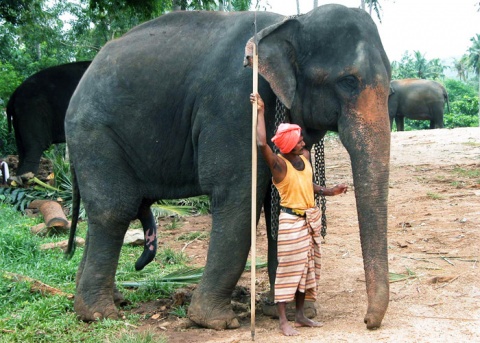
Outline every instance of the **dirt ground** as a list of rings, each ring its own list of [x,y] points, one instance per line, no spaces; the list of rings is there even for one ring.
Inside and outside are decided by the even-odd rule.
[[[305,342],[480,342],[480,276],[479,271],[480,209],[480,128],[456,128],[392,133],[388,226],[389,262],[390,272],[404,275],[406,279],[391,283],[390,305],[380,329],[373,331],[367,330],[363,322],[367,304],[362,260],[350,162],[346,151],[338,139],[328,139],[325,144],[327,184],[348,183],[350,191],[340,196],[327,198],[328,232],[322,247],[322,269],[316,320],[325,323],[322,328],[299,328],[300,336],[285,338],[278,330],[278,320],[262,314],[262,305],[268,286],[267,269],[256,269],[256,312],[255,341],[261,343],[287,341],[292,343]],[[180,319],[169,314],[172,305],[187,302],[191,291],[179,292],[172,299],[162,299],[142,305],[129,311],[140,314],[144,319],[137,330],[168,336],[170,343],[196,342],[209,343],[236,343],[252,341],[250,322],[250,272],[245,272],[240,280],[234,308],[241,321],[241,327],[235,330],[217,331],[196,327],[187,319]],[[166,246],[183,251],[190,259],[190,264],[201,266],[205,264],[211,220],[210,216],[185,217],[172,231],[159,228],[159,249]],[[266,262],[266,235],[263,217],[257,231],[257,258]],[[180,236],[196,231],[205,232],[207,238],[198,238],[191,241],[177,240]],[[170,218],[160,221],[159,226],[171,225]]]
[[[456,128],[392,133],[392,140],[388,231],[390,272],[404,275],[407,279],[391,283],[390,305],[380,330],[368,331],[363,322],[367,302],[350,163],[347,152],[337,139],[326,141],[327,184],[348,183],[351,191],[344,195],[327,199],[328,232],[322,248],[322,270],[316,320],[325,323],[322,328],[299,328],[300,336],[286,338],[278,332],[278,320],[262,315],[261,301],[268,284],[266,269],[256,269],[256,296],[258,303],[256,313],[255,338],[256,342],[358,342],[480,342],[480,286],[479,263],[480,215],[480,128]],[[131,311],[143,314],[146,318],[138,329],[167,335],[170,342],[213,342],[235,343],[252,341],[249,312],[245,310],[251,302],[246,296],[243,302],[236,302],[235,310],[241,319],[241,328],[235,330],[217,331],[195,327],[187,320],[165,315],[165,306],[162,300],[144,305]],[[181,249],[190,257],[193,264],[201,265],[205,262],[208,240],[176,241],[176,237],[190,231],[210,231],[210,216],[188,217],[181,224],[179,229],[171,230],[160,239],[160,244]],[[257,233],[257,257],[266,261],[266,237],[262,218]],[[245,272],[238,284],[250,292],[250,273]],[[475,177],[468,173],[477,172]]]

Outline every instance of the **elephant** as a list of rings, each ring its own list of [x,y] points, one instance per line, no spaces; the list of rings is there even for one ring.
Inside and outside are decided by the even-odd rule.
[[[444,105],[447,104],[448,111],[450,112],[447,90],[437,82],[432,80],[416,79],[401,79],[391,81],[388,104],[391,129],[393,128],[393,122],[396,122],[397,131],[404,131],[404,118],[419,120],[430,120],[430,129],[443,128]]]
[[[318,7],[303,15],[292,18],[269,12],[173,12],[139,25],[118,39],[108,42],[95,57],[72,96],[65,120],[66,137],[74,176],[74,210],[82,198],[88,217],[88,230],[86,244],[76,277],[75,311],[81,320],[90,321],[102,318],[120,318],[115,304],[122,300],[115,283],[115,275],[124,236],[131,220],[141,217],[145,223],[151,222],[150,205],[158,199],[173,199],[205,194],[210,197],[212,220],[211,236],[204,274],[193,294],[187,316],[200,326],[216,329],[232,329],[241,326],[231,306],[232,293],[244,269],[251,245],[252,111],[249,96],[252,91],[253,74],[251,69],[253,44],[258,44],[258,92],[264,99],[268,142],[275,132],[275,106],[277,97],[288,110],[289,121],[300,125],[307,150],[320,141],[329,130],[337,132],[351,159],[369,306],[363,321],[369,330],[380,327],[389,303],[387,240],[387,212],[390,148],[390,132],[387,103],[391,71],[376,25],[365,11],[332,4]],[[256,218],[258,222],[262,205],[266,214],[268,241],[268,268],[270,285],[274,285],[277,247],[271,232],[269,192],[271,181],[270,171],[261,157],[256,158]],[[73,215],[67,254],[72,254],[77,218]]]
[[[44,69],[26,79],[13,93],[7,104],[7,116],[9,130],[11,133],[12,122],[14,127],[19,163],[16,174],[20,176],[28,172],[37,173],[42,153],[52,144],[65,143],[64,119],[70,99],[80,79],[90,63],[89,61],[64,64]]]

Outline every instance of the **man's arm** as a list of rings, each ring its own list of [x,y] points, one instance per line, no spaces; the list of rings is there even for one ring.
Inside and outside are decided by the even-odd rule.
[[[344,193],[346,193],[348,189],[348,186],[344,184],[340,184],[335,186],[331,188],[328,188],[320,186],[314,183],[313,185],[314,187],[314,193],[317,194],[328,196],[332,196],[337,195]]]
[[[284,178],[286,174],[286,165],[284,161],[276,155],[267,143],[266,132],[265,120],[264,115],[264,103],[259,94],[250,94],[250,100],[252,104],[257,100],[257,109],[258,113],[257,120],[257,144],[265,160],[271,171],[273,178],[275,182],[281,182]]]

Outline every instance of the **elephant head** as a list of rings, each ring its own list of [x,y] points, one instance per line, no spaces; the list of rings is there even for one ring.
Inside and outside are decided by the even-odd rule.
[[[387,104],[390,78],[390,64],[384,51],[375,25],[367,13],[361,10],[355,10],[335,5],[320,7],[302,16],[284,21],[260,31],[257,36],[258,46],[258,71],[269,83],[273,91],[290,111],[292,121],[302,127],[304,139],[308,148],[320,140],[327,130],[338,131],[341,140],[350,155],[355,190],[368,298],[368,308],[365,320],[368,328],[376,328],[380,326],[387,308],[389,299],[387,244],[387,208],[390,150],[390,134]],[[254,40],[253,36],[246,45],[247,64],[251,64]]]

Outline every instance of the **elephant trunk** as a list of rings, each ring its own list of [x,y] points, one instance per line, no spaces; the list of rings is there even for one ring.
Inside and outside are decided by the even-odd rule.
[[[389,295],[387,243],[387,209],[389,174],[390,146],[390,135],[386,96],[382,90],[366,89],[362,93],[357,101],[356,107],[343,116],[339,122],[339,130],[340,138],[349,153],[351,161],[360,232],[368,299],[368,308],[365,320],[368,329],[374,329],[380,326],[388,306]]]

